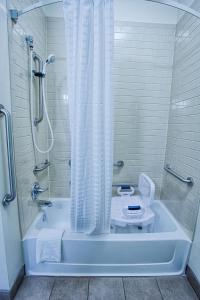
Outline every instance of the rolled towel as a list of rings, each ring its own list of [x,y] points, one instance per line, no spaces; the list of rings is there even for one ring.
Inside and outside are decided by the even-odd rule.
[[[60,262],[61,260],[61,246],[62,238],[64,231],[63,229],[58,229],[42,228],[39,233],[36,242],[36,261],[37,263],[48,262]]]

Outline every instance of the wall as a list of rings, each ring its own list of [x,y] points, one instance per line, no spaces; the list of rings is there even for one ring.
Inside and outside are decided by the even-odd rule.
[[[200,80],[199,76],[200,66],[200,20],[186,13],[177,24],[173,75],[170,110],[168,133],[168,138],[166,150],[166,156],[165,163],[171,164],[172,168],[185,177],[192,176],[195,182],[194,186],[190,187],[165,172],[162,188],[162,199],[178,220],[184,226],[190,237],[192,237],[195,227],[199,203],[200,163],[200,136],[199,132],[200,124],[200,101],[199,97],[200,87]]]
[[[19,224],[17,203],[17,199],[6,208],[5,209],[0,201],[0,293],[2,296],[2,291],[8,291],[12,286],[19,272],[23,265],[23,261],[21,247],[21,241],[19,228]],[[4,70],[0,77],[0,87],[1,95],[0,104],[4,105],[6,109],[11,110],[10,95],[9,61],[8,52],[7,23],[7,17],[6,0],[0,0],[0,38],[1,42],[0,55],[0,70]],[[0,120],[0,197],[1,201],[6,193],[10,190],[8,188],[7,163],[6,142],[4,134],[5,122],[3,116]]]
[[[157,189],[157,195],[159,195],[165,151],[167,131],[168,113],[170,98],[174,44],[174,37],[175,25],[120,22],[116,22],[115,29],[115,40],[113,74],[114,102],[114,160],[124,160],[125,166],[120,172],[114,169],[114,182],[132,182],[137,183],[139,172],[145,172],[151,176],[156,183]],[[62,18],[48,18],[47,25],[47,52],[56,54],[56,61],[54,65],[49,66],[47,77],[48,85],[48,104],[55,137],[55,145],[53,150],[50,155],[50,160],[52,164],[50,168],[50,197],[65,197],[70,195],[69,181],[70,179],[70,168],[68,164],[70,157],[70,145],[68,108],[65,71],[66,65],[66,56],[64,36],[64,22]]]
[[[157,198],[159,195],[166,144],[168,117],[170,98],[174,45],[174,38],[175,26],[171,25],[141,23],[117,22],[115,28],[115,42],[113,72],[114,102],[114,160],[124,160],[125,164],[124,168],[119,171],[114,169],[114,182],[137,182],[139,173],[145,172],[156,182]]]
[[[200,250],[200,211],[199,209],[198,216],[198,217],[195,229],[195,233],[193,242],[189,261],[189,265],[195,274],[200,284],[200,260],[199,256]],[[194,54],[199,51],[200,51],[200,40],[199,36],[200,26],[200,20],[198,20],[198,21],[194,19],[194,23],[195,22],[197,26],[195,35],[190,36],[194,38],[192,40],[194,45],[194,40],[195,42],[195,46],[198,42],[198,46],[194,52]],[[196,57],[194,65],[193,63],[194,69],[194,73],[196,73],[196,78],[199,78],[198,74],[195,72],[199,73],[198,68],[200,67],[199,58],[197,59]],[[197,0],[193,2],[193,7],[195,7],[199,12],[200,10],[200,5]],[[199,146],[196,150],[196,160],[199,160],[198,154]],[[196,202],[198,202],[200,193],[200,186],[199,188],[199,192],[196,197]],[[196,81],[196,90],[200,88],[200,82],[198,85],[197,83],[198,79]],[[196,106],[195,109],[195,114],[197,111],[197,117],[199,113],[199,108],[198,111]],[[197,136],[198,141],[200,140],[199,137],[199,131],[196,136]],[[198,130],[199,128],[199,123],[196,125]],[[200,175],[198,172],[198,177],[200,177]],[[199,186],[199,181],[197,183]],[[199,162],[198,165],[196,166],[199,166]]]
[[[51,164],[49,173],[50,187],[50,197],[70,197],[70,188],[69,184],[70,178],[70,168],[68,162],[70,158],[70,141],[69,122],[68,107],[66,73],[66,54],[64,26],[64,18],[47,18],[47,52],[55,54],[56,58],[55,64],[49,65],[47,76],[47,88],[48,110],[54,133],[55,141],[54,147],[49,156]]]
[[[22,232],[24,234],[28,227],[30,225],[38,211],[37,205],[31,200],[31,189],[34,182],[39,181],[41,185],[45,187],[48,186],[48,171],[45,171],[36,178],[33,174],[34,165],[43,162],[48,156],[35,153],[37,154],[35,159],[31,133],[31,127],[29,111],[29,82],[27,46],[25,40],[26,35],[32,35],[34,39],[34,49],[44,60],[46,57],[46,27],[45,18],[41,10],[38,9],[30,13],[20,17],[18,23],[15,25],[9,24],[9,45],[10,55],[11,77],[12,101],[12,108],[13,116],[16,165],[17,181],[20,217]],[[38,142],[41,148],[44,149],[47,147],[47,133],[46,122],[42,122],[38,127],[37,137],[39,137]],[[20,9],[31,4],[32,0],[20,1],[13,0],[10,5],[16,8]],[[41,197],[48,198],[48,192],[42,195]],[[36,86],[36,81],[33,85]]]
[[[190,255],[189,261],[189,265],[190,267],[193,271],[197,278],[200,284],[200,260],[199,256],[200,250],[200,213],[199,211],[196,227],[194,238]]]

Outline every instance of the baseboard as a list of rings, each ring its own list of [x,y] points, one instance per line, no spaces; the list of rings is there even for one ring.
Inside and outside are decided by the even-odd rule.
[[[6,291],[7,290],[0,290],[0,300],[13,300],[21,283],[23,279],[25,274],[25,270],[24,266],[23,266],[18,274],[18,275],[13,285],[10,290]]]
[[[200,300],[200,283],[197,278],[193,271],[192,270],[189,266],[187,266],[186,271],[186,275],[189,282],[193,288],[197,295]]]

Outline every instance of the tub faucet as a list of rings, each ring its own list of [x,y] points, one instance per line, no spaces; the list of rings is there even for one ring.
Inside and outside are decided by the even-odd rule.
[[[53,205],[53,203],[51,201],[47,200],[38,200],[37,202],[38,206],[42,208],[43,207],[52,207]]]

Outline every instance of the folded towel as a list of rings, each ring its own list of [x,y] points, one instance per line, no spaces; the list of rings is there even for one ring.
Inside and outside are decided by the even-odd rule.
[[[36,242],[36,261],[37,263],[46,262],[60,262],[61,260],[61,246],[62,236],[65,230],[61,229],[56,229],[44,228],[42,229],[41,229],[38,235]]]

